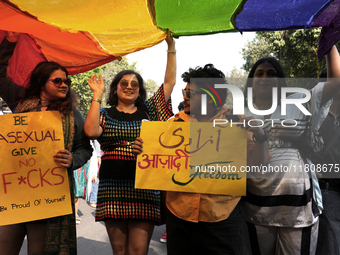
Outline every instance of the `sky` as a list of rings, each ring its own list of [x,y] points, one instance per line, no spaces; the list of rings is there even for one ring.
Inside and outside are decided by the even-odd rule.
[[[223,33],[211,35],[182,37],[175,39],[176,47],[177,67],[176,84],[171,97],[174,114],[176,113],[178,104],[182,101],[182,94],[181,90],[185,88],[186,84],[181,80],[181,74],[185,72],[190,68],[194,68],[198,66],[203,66],[210,63],[220,70],[224,73],[229,72],[235,67],[240,70],[245,61],[242,58],[241,49],[244,48],[248,41],[251,41],[255,36],[255,32],[244,32],[242,36],[239,32],[233,33]],[[137,62],[137,67],[145,81],[149,79],[155,80],[159,86],[163,83],[166,65],[167,49],[167,45],[165,41],[155,46],[127,55],[129,63]]]

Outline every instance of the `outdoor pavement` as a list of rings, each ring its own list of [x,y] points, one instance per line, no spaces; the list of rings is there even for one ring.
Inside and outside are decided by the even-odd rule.
[[[77,235],[78,255],[108,255],[112,254],[112,250],[110,244],[106,231],[104,224],[101,222],[95,222],[94,217],[95,213],[95,209],[87,205],[84,200],[81,199],[79,210],[79,215],[82,221],[81,224],[77,225]],[[166,255],[166,244],[158,242],[160,238],[164,233],[165,229],[165,225],[160,226],[156,226],[150,244],[149,251],[148,255]],[[27,244],[25,240],[19,255],[27,255]]]

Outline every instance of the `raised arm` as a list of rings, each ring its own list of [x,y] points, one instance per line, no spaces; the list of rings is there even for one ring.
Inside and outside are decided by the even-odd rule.
[[[171,95],[174,86],[176,82],[176,55],[175,42],[171,35],[171,33],[169,29],[168,31],[166,41],[168,46],[167,55],[167,64],[166,69],[163,86],[164,86],[164,91],[165,101],[167,102],[169,99]]]
[[[329,79],[325,84],[322,98],[321,105],[323,105],[340,92],[340,58],[339,53],[335,45],[334,44],[332,48],[330,51],[327,55],[326,57],[327,65],[327,76]]]
[[[89,85],[93,92],[93,98],[91,102],[91,104],[84,126],[84,131],[87,136],[91,139],[96,139],[103,133],[103,129],[100,125],[100,109],[102,97],[104,90],[104,83],[102,78],[100,74],[97,82],[97,76],[96,74],[90,78],[88,82]]]

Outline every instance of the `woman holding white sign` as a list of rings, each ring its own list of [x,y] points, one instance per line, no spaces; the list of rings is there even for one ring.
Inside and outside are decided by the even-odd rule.
[[[260,119],[264,122],[263,128],[267,131],[269,148],[271,153],[271,158],[262,173],[250,174],[247,185],[247,196],[241,204],[241,211],[248,233],[246,242],[249,254],[305,254],[315,254],[318,234],[318,216],[321,212],[322,206],[319,187],[315,173],[310,171],[310,162],[301,151],[300,146],[306,135],[311,136],[306,138],[312,140],[314,147],[323,147],[312,125],[309,133],[306,128],[309,124],[308,117],[294,105],[286,105],[287,115],[281,115],[280,95],[276,109],[273,113],[265,116],[253,114],[246,105],[250,103],[256,110],[267,110],[271,108],[273,103],[272,88],[277,88],[279,96],[281,88],[286,86],[283,68],[275,58],[264,58],[257,61],[250,71],[246,85],[245,115]],[[338,79],[334,79],[324,83],[320,83],[311,90],[311,100],[305,105],[312,114],[310,122],[325,117],[325,108],[330,104],[329,100],[340,91],[340,84]],[[340,78],[340,66],[339,53],[334,45],[327,57],[327,64],[329,72],[333,78]],[[304,97],[303,93],[297,93],[290,96],[291,99],[300,99]],[[248,96],[248,88],[252,88],[252,96]]]
[[[14,83],[10,77],[6,76],[7,72],[8,61],[12,56],[20,33],[7,32],[7,36],[2,42],[0,46],[0,94],[5,100],[13,112],[19,113],[24,112],[47,111],[53,110],[61,112],[62,120],[65,149],[59,150],[53,157],[54,161],[68,169],[69,175],[71,195],[71,201],[74,201],[72,194],[73,194],[72,170],[79,168],[89,160],[92,154],[92,148],[89,140],[85,135],[83,130],[84,120],[80,112],[75,108],[74,101],[70,88],[71,82],[68,77],[68,71],[56,62],[42,62],[37,65],[30,76],[29,86],[25,88]],[[27,234],[28,249],[27,254],[76,254],[76,239],[75,216],[73,212],[73,214],[37,221],[21,223],[12,225],[0,226],[0,250],[2,255],[14,255],[19,254],[24,238]]]
[[[111,84],[108,103],[111,107],[107,108],[100,108],[104,87],[103,78],[94,76],[89,79],[89,85],[93,91],[93,97],[90,109],[84,127],[86,135],[93,139],[97,139],[104,152],[99,172],[99,183],[95,221],[104,221],[114,254],[146,254],[155,224],[161,222],[160,201],[160,191],[140,189],[134,189],[136,166],[136,157],[133,153],[133,143],[139,135],[142,120],[166,121],[172,114],[170,98],[176,79],[176,56],[175,43],[169,31],[166,40],[168,45],[167,56],[167,65],[163,84],[151,98],[146,101],[146,91],[143,85],[143,79],[139,74],[131,70],[122,71],[116,75]]]

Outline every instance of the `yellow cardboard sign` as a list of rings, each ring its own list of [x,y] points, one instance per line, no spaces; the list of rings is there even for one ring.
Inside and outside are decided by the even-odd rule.
[[[227,125],[213,127],[213,123],[191,122],[142,122],[141,136],[143,140],[143,152],[137,157],[136,188],[175,191],[241,196],[246,194],[246,172],[244,168],[247,162],[247,138],[246,131],[238,127]]]
[[[0,135],[0,160],[1,164],[0,171],[0,225],[5,225],[36,220],[64,215],[72,213],[69,185],[67,170],[56,163],[53,159],[53,155],[59,150],[64,148],[64,141],[60,113],[53,111],[45,111],[43,112],[38,112],[4,115],[0,116],[0,124],[1,128]]]

